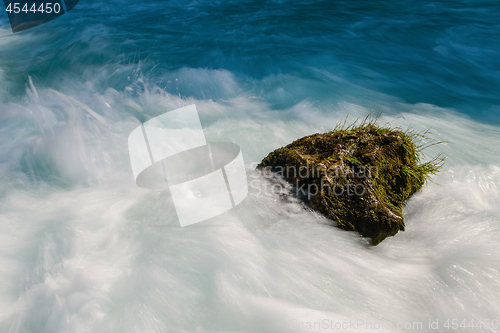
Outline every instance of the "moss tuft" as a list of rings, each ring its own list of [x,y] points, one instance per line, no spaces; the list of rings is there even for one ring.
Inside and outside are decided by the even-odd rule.
[[[380,116],[374,118],[370,113],[360,121],[358,119],[350,125],[346,126],[346,120],[340,123],[332,130],[326,133],[307,136],[296,141],[269,154],[257,168],[269,167],[275,171],[292,168],[310,170],[305,178],[295,174],[280,174],[296,188],[316,188],[320,191],[306,193],[300,192],[296,193],[308,206],[323,213],[327,217],[337,222],[338,227],[347,230],[354,230],[371,239],[375,246],[388,236],[393,236],[399,231],[404,231],[404,218],[402,210],[404,202],[430,180],[432,176],[437,174],[445,161],[440,155],[427,162],[421,164],[422,151],[429,146],[439,143],[429,137],[429,131],[419,132],[411,129],[403,130],[376,123]],[[319,165],[323,166],[322,172],[315,172]],[[345,189],[340,195],[339,187]]]

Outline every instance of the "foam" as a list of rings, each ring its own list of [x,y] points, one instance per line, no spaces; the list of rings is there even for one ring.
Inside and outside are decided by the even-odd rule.
[[[448,143],[428,148],[427,159],[442,151],[447,156],[446,171],[410,200],[405,208],[407,230],[373,248],[358,235],[331,227],[330,222],[293,200],[285,200],[269,192],[257,196],[251,188],[248,198],[231,211],[192,228],[179,228],[173,204],[168,193],[136,188],[128,160],[126,137],[138,125],[137,112],[147,119],[165,111],[196,103],[208,141],[232,141],[241,146],[248,168],[272,150],[304,135],[326,131],[349,112],[351,119],[365,115],[369,108],[351,102],[319,105],[306,100],[278,112],[263,100],[246,93],[219,102],[176,96],[156,87],[118,91],[110,88],[99,94],[91,84],[83,84],[79,93],[30,86],[27,100],[2,104],[1,157],[2,182],[0,226],[0,329],[4,331],[71,332],[137,331],[216,332],[290,331],[291,321],[348,320],[422,321],[425,327],[429,318],[443,323],[448,318],[492,318],[499,313],[500,289],[498,270],[500,176],[498,127],[479,123],[452,111],[425,104],[411,105],[401,103],[387,110],[380,121],[393,121],[394,126],[432,129],[434,137]],[[23,160],[29,159],[33,168],[23,167]],[[265,179],[260,179],[256,186],[263,190]],[[229,75],[222,78],[233,82]]]

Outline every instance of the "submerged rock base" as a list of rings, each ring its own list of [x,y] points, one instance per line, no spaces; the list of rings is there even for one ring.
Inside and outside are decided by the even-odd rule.
[[[427,137],[421,133],[387,128],[376,125],[375,121],[365,121],[360,126],[353,125],[347,128],[338,127],[331,132],[303,137],[284,147],[277,149],[264,158],[257,168],[268,168],[285,179],[293,185],[296,196],[303,200],[309,207],[322,213],[328,218],[336,222],[341,229],[357,231],[363,236],[371,238],[373,245],[377,245],[387,237],[405,229],[404,217],[402,211],[404,202],[424,185],[431,175],[436,174],[444,161],[439,156],[429,162],[420,164],[420,160],[422,145],[417,144],[418,139]]]

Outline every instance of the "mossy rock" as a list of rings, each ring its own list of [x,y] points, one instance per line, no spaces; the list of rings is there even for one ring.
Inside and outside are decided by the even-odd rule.
[[[420,163],[421,150],[424,146],[418,140],[426,137],[420,133],[377,126],[375,121],[364,122],[360,125],[346,128],[338,127],[331,132],[306,136],[272,152],[258,165],[258,169],[267,168],[285,179],[293,185],[295,195],[304,201],[309,207],[322,213],[328,218],[336,222],[339,228],[346,230],[357,231],[363,236],[371,238],[373,245],[377,245],[387,237],[405,230],[404,216],[402,211],[403,205],[414,193],[422,188],[430,176],[437,173],[443,162],[439,156],[429,162]]]

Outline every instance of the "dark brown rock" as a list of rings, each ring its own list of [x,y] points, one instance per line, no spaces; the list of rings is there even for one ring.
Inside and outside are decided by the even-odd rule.
[[[340,229],[358,231],[361,235],[371,238],[374,246],[389,236],[393,236],[399,231],[404,231],[405,225],[402,210],[404,202],[424,185],[429,176],[436,173],[444,161],[438,157],[430,162],[419,164],[420,148],[416,143],[419,133],[395,130],[379,127],[372,121],[356,127],[342,128],[323,134],[316,134],[304,137],[271,153],[256,168],[268,168],[294,185],[294,194],[305,202],[309,207],[322,213],[328,218],[336,222]]]

